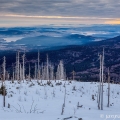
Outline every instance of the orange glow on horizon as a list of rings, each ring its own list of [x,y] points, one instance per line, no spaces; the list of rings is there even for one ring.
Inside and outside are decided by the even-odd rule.
[[[120,23],[120,18],[115,18],[95,17],[85,16],[87,17],[81,16],[51,16],[53,15],[49,16],[33,15],[29,15],[15,14],[11,14],[7,13],[9,14],[0,14],[0,27],[3,26],[1,27],[14,26],[26,26],[43,25],[48,25],[52,24],[57,25],[75,25],[84,24],[88,25],[97,24],[111,24],[115,25],[113,24],[119,25]]]
[[[50,15],[52,16],[48,16],[34,15],[29,15],[15,14],[3,14],[5,15],[1,14],[0,16],[9,17],[15,17],[28,18],[46,18],[50,19],[54,18],[61,19],[66,19],[64,18],[69,19],[89,19],[87,20],[91,19],[92,21],[92,19],[97,20],[114,20],[114,18],[104,18],[100,17],[102,18],[98,17],[90,17],[76,16],[54,16]],[[115,18],[118,19],[120,18]]]
[[[105,24],[117,24],[115,25],[120,24],[120,19],[116,19],[118,20],[114,20],[106,21]]]

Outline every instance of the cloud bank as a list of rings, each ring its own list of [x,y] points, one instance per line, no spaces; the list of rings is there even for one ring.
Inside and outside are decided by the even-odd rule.
[[[71,16],[94,17],[107,17],[118,18],[120,15],[120,0],[8,0],[0,0],[0,14],[7,14],[9,13],[14,14],[31,15],[49,16]]]
[[[19,25],[23,24],[26,25],[33,23],[33,25],[41,24],[43,23],[44,24],[48,23],[51,24],[58,23],[66,24],[64,23],[73,24],[73,23],[86,24],[84,23],[91,24],[97,23],[100,24],[120,24],[120,0],[0,0],[0,26],[9,25],[14,25],[16,26],[19,22],[20,24]]]

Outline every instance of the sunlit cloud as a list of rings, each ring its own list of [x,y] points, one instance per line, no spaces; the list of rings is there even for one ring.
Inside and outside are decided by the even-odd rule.
[[[118,18],[109,18],[95,17],[89,17],[75,16],[40,16],[36,15],[38,16],[34,15],[26,15],[12,14],[7,14],[3,15],[0,15],[0,16],[5,17],[14,17],[12,18],[16,17],[20,18],[18,17],[23,18],[42,18],[55,19],[88,19],[86,20],[90,19],[93,20],[91,19],[96,20],[111,20],[120,19]]]
[[[7,14],[5,15],[0,15],[1,16],[14,17],[28,18],[50,18],[54,19],[52,18],[59,19],[99,19],[104,20],[111,19],[111,20],[115,18],[107,18],[93,17],[87,17],[73,16],[38,16],[32,15],[34,16],[29,15],[25,15],[11,14]]]
[[[120,24],[120,19],[116,19],[114,20],[106,21],[105,24]]]
[[[119,18],[108,18],[92,17],[88,17],[72,16],[41,16],[29,15],[25,15],[11,14],[7,14],[5,15],[0,15],[0,27],[4,27],[21,26],[30,26],[47,25],[53,24],[56,25],[71,25],[88,24],[119,24],[119,20],[120,20]]]

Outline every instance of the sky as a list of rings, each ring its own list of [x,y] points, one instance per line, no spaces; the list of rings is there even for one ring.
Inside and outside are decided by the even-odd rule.
[[[0,0],[0,27],[7,27],[24,26],[28,26],[47,25],[51,24],[58,25],[67,25],[90,24],[120,24],[120,0]]]

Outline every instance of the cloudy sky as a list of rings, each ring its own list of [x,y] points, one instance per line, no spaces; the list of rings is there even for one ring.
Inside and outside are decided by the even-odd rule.
[[[66,25],[71,24],[75,25],[76,24],[120,24],[120,0],[0,0],[0,27],[21,26],[28,26],[43,25],[50,24],[61,25],[65,24]]]

